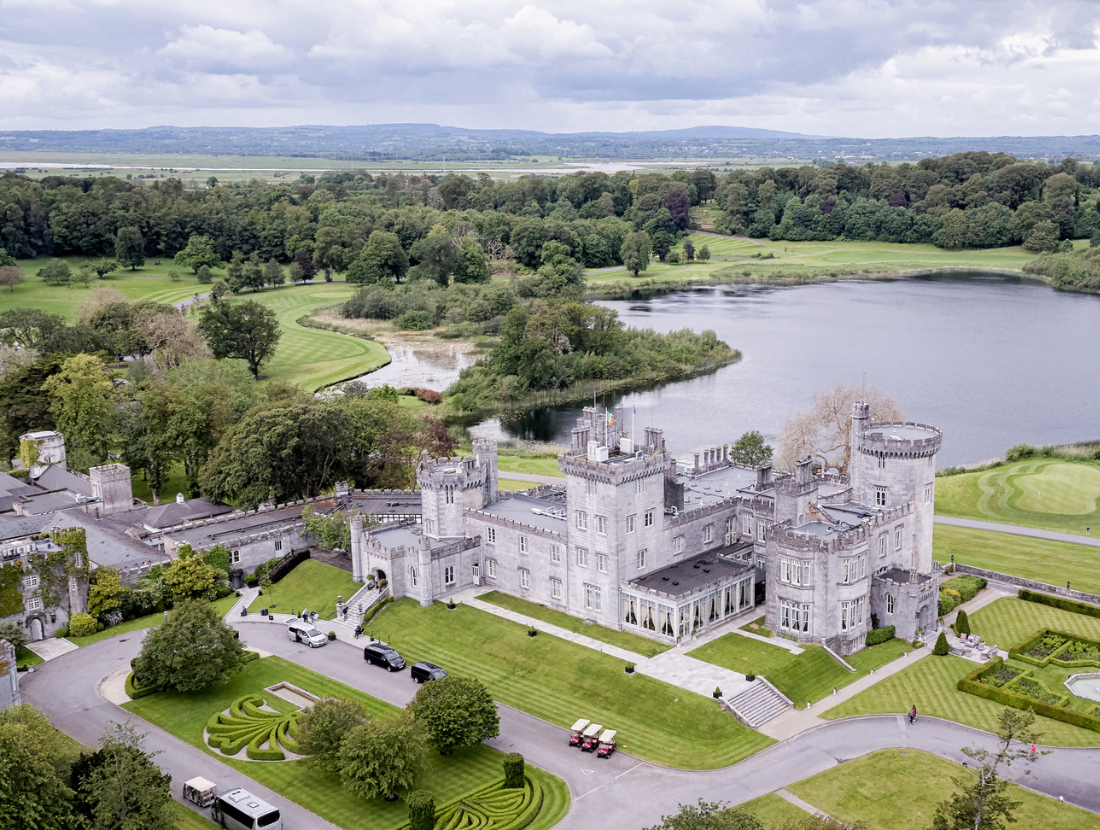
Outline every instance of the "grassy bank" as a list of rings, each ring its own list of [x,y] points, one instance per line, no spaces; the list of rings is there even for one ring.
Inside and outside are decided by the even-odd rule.
[[[337,596],[342,596],[346,602],[362,585],[353,582],[351,572],[310,559],[302,562],[278,583],[274,584],[254,600],[249,607],[250,612],[257,613],[264,608],[273,609],[280,613],[300,613],[304,609],[317,612],[321,620],[332,620],[336,615],[335,604]]]

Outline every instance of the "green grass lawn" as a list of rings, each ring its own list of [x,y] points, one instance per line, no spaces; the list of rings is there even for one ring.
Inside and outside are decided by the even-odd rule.
[[[1084,536],[1086,526],[1092,526],[1100,536],[1100,462],[1076,462],[1047,458],[1032,458],[987,470],[938,478],[936,485],[936,510],[938,514],[1047,529]]]
[[[805,811],[775,793],[770,793],[739,805],[735,808],[749,813],[754,816],[767,828],[773,829],[784,827],[787,823],[801,821],[808,815]]]
[[[557,455],[553,453],[515,453],[501,450],[498,454],[498,467],[501,472],[517,472],[527,474],[564,478],[558,466]]]
[[[807,701],[815,702],[831,694],[833,688],[840,688],[867,674],[871,668],[879,668],[912,649],[906,641],[892,640],[864,650],[848,660],[858,671],[852,672],[835,660],[823,649],[817,646],[802,646],[804,653],[796,655],[779,646],[760,642],[731,632],[690,652],[689,656],[744,674],[758,674],[766,678],[789,698],[799,708],[805,708]]]
[[[162,504],[174,500],[177,493],[182,493],[186,496],[188,492],[186,472],[182,463],[175,463],[170,466],[162,487],[161,498]],[[153,505],[153,496],[148,484],[141,471],[135,471],[131,477],[133,496],[146,501],[149,505]]]
[[[17,669],[22,669],[28,666],[36,666],[42,664],[45,660],[24,646],[16,650],[16,657]]]
[[[1005,650],[1029,637],[1044,627],[1091,639],[1100,640],[1100,619],[1010,597],[1000,599],[969,615],[971,630],[990,643],[995,643]]]
[[[748,632],[769,638],[773,637],[773,632],[765,627],[766,616],[762,616],[740,627],[740,630]]]
[[[320,696],[350,698],[361,702],[372,717],[396,713],[398,708],[275,656],[249,663],[230,683],[199,693],[187,695],[170,692],[160,692],[125,704],[124,708],[240,771],[325,819],[349,830],[389,830],[407,822],[407,809],[403,801],[388,803],[381,799],[365,800],[343,789],[337,776],[311,768],[306,761],[254,762],[226,756],[204,745],[203,734],[204,723],[213,714],[228,708],[233,699],[284,680]],[[460,797],[501,777],[503,755],[485,745],[460,749],[448,757],[429,751],[426,772],[418,787],[432,792],[438,805]],[[552,805],[560,813],[543,819],[559,820],[569,805],[568,792],[557,790]]]
[[[107,638],[148,628],[158,626],[164,621],[164,612],[158,612],[153,614],[126,621],[89,636],[81,637],[66,637],[69,641],[79,646],[84,646]],[[211,604],[218,612],[220,616],[224,616],[231,609],[238,599],[234,593],[215,601]],[[168,611],[170,616],[173,611]]]
[[[905,713],[915,704],[919,714],[947,719],[990,732],[997,732],[997,719],[1004,705],[956,690],[957,682],[979,665],[955,656],[938,657],[929,655],[820,715],[826,719],[872,714]],[[1043,736],[1040,743],[1058,746],[1100,746],[1100,734],[1039,716],[1037,726]]]
[[[305,608],[316,612],[323,620],[332,620],[336,615],[335,605],[337,596],[342,596],[346,602],[361,586],[353,581],[351,572],[310,559],[302,562],[278,583],[265,590],[262,596],[257,597],[249,607],[249,612],[258,612],[264,608],[274,609],[281,613],[299,613]]]
[[[498,490],[505,491],[512,491],[525,490],[539,486],[537,482],[523,481],[505,478],[498,479]]]
[[[274,356],[261,367],[261,373],[269,379],[283,381],[312,393],[330,384],[372,371],[390,362],[389,355],[380,343],[321,329],[307,328],[297,324],[296,320],[320,308],[340,303],[352,296],[355,287],[340,283],[321,283],[301,286],[285,286],[278,289],[242,294],[239,299],[256,301],[275,311],[283,333]]]
[[[870,830],[909,830],[931,826],[937,804],[951,796],[958,789],[952,779],[968,780],[970,775],[964,768],[950,761],[915,750],[902,754],[897,748],[874,752],[838,766],[788,787],[788,791],[828,814],[846,823],[866,821]],[[1018,827],[1051,830],[1100,830],[1100,816],[1010,783],[1006,796],[1021,803],[1014,814]]]
[[[958,563],[1018,576],[1054,585],[1064,585],[1067,580],[1077,589],[1100,594],[1100,572],[1097,568],[1098,555],[1096,547],[1026,537],[1017,535],[936,524],[933,533],[934,557],[942,563],[950,563],[952,554]]]
[[[640,654],[646,657],[653,657],[669,649],[671,647],[630,632],[617,630],[596,624],[587,624],[579,618],[506,594],[494,591],[480,596],[478,598],[506,609],[543,621],[608,644]]]
[[[713,700],[637,674],[625,675],[623,661],[544,633],[529,638],[525,627],[463,605],[449,611],[442,602],[425,609],[409,598],[388,604],[370,626],[376,636],[393,644],[408,662],[429,659],[455,674],[479,677],[496,700],[566,728],[582,716],[619,731],[619,747],[628,752],[669,766],[697,769],[729,766],[774,742],[770,739],[745,727],[721,710]]]
[[[218,826],[208,819],[188,808],[178,804],[177,818],[173,826],[175,830],[215,830]],[[182,791],[182,782],[179,787]]]

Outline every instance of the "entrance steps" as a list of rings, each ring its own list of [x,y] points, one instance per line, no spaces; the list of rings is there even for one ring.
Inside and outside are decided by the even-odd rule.
[[[376,603],[389,593],[387,588],[378,588],[376,582],[370,587],[365,585],[344,605],[348,610],[346,620],[340,608],[336,617],[332,622],[336,630],[343,630],[349,635],[353,635],[355,628],[362,623],[365,616]]]
[[[758,676],[755,681],[737,693],[721,699],[722,704],[727,708],[740,720],[751,728],[756,728],[780,715],[793,707],[790,701],[770,683],[763,678]]]

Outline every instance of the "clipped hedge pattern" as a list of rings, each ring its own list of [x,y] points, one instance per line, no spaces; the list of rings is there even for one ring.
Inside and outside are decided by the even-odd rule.
[[[244,747],[249,759],[259,761],[276,761],[285,760],[284,749],[297,754],[298,749],[295,739],[298,733],[298,722],[303,714],[299,711],[285,713],[264,711],[260,708],[266,701],[263,695],[254,693],[240,697],[231,703],[228,715],[220,713],[211,716],[206,725],[209,745],[227,755],[235,755]]]
[[[384,597],[371,608],[365,617],[362,624],[364,628],[372,621],[386,604],[394,601],[393,595],[388,595]]]
[[[521,789],[507,789],[502,778],[437,810],[434,830],[522,830],[534,821],[542,807],[544,796],[541,785],[530,777],[525,777],[525,786]],[[408,830],[409,824],[404,824],[400,830]]]
[[[1042,604],[1073,613],[1100,618],[1100,607],[1077,601],[1040,593],[1033,592],[1025,589],[1020,589],[1017,594],[1021,600]]]
[[[159,687],[154,685],[152,686],[139,686],[135,685],[135,680],[134,673],[132,672],[127,675],[125,682],[125,692],[131,699],[135,699],[149,695],[159,691]]]
[[[866,646],[871,646],[886,642],[894,638],[895,634],[895,626],[891,625],[886,627],[873,630],[867,633],[865,643]]]
[[[1091,713],[1095,707],[1086,712],[1081,712],[1059,705],[1044,702],[1012,690],[1013,684],[1026,677],[1033,682],[1037,682],[1025,672],[1001,689],[981,682],[981,678],[990,673],[1000,670],[1004,662],[1002,658],[996,657],[968,674],[958,681],[957,690],[1022,710],[1030,708],[1040,715],[1093,731],[1100,732],[1100,716]]]

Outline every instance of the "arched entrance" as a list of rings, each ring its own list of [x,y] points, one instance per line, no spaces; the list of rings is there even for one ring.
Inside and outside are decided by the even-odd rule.
[[[44,639],[45,636],[43,623],[41,619],[36,617],[28,620],[29,641],[38,641]]]
[[[388,580],[387,576],[385,571],[380,568],[376,568],[375,573],[376,579],[379,581],[384,580]]]

